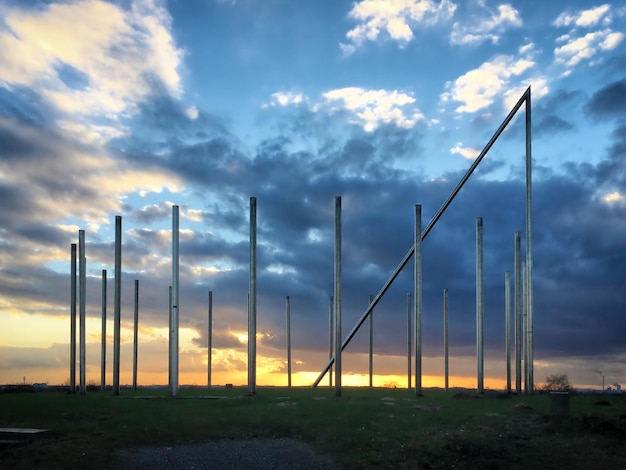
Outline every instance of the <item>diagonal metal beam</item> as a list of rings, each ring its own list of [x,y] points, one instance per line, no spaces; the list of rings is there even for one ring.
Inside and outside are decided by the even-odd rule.
[[[530,102],[530,85],[522,95],[506,117],[457,185],[432,219],[422,233],[422,241],[424,240],[436,224],[491,148],[525,102]],[[341,350],[343,351],[352,339],[395,280],[399,274],[409,261],[415,252],[415,247],[413,244],[389,278],[369,305],[342,343]],[[333,355],[311,387],[316,387],[335,362],[335,357]],[[526,112],[529,113],[529,106],[526,106]]]

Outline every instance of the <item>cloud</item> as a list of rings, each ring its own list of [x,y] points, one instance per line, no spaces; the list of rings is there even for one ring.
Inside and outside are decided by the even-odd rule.
[[[331,113],[338,110],[344,110],[354,114],[353,122],[361,125],[367,132],[371,132],[382,124],[393,124],[401,128],[411,128],[425,118],[419,109],[415,107],[405,109],[416,101],[412,96],[395,90],[391,91],[383,90],[368,90],[357,87],[348,87],[329,91],[323,94],[325,101],[314,109],[328,109]]]
[[[626,107],[626,80],[621,80],[607,85],[594,93],[590,99],[586,104],[584,108],[589,115],[598,118],[623,118]]]
[[[441,99],[444,103],[450,101],[457,101],[463,103],[454,110],[458,113],[472,113],[490,106],[509,86],[512,78],[520,76],[536,65],[530,58],[516,58],[510,55],[498,55],[488,62],[484,62],[481,66],[464,74],[453,82],[445,84],[447,91],[441,95]]]
[[[358,22],[357,26],[346,33],[349,43],[340,45],[345,54],[350,54],[367,41],[377,41],[384,37],[396,42],[402,47],[411,41],[414,37],[411,26],[418,25],[432,25],[450,19],[456,10],[456,5],[449,0],[442,0],[438,2],[431,0],[362,0],[354,4],[348,16]]]
[[[608,14],[611,8],[610,4],[604,4],[597,7],[585,10],[580,10],[573,13],[566,11],[562,12],[553,23],[556,27],[565,27],[574,25],[580,27],[588,27],[597,25],[602,19],[606,25],[612,20]]]
[[[570,68],[576,66],[582,61],[590,59],[600,52],[614,49],[622,42],[625,36],[622,32],[615,32],[608,28],[602,30],[588,33],[581,37],[573,37],[569,35],[560,37],[557,41],[565,44],[554,49],[555,62],[563,64]]]
[[[263,107],[272,106],[282,106],[297,105],[303,103],[308,103],[309,100],[307,96],[303,95],[302,93],[288,92],[276,92],[271,95],[271,99],[269,104],[263,105]]]
[[[176,47],[170,32],[171,18],[160,0],[134,0],[129,11],[113,4],[96,0],[87,0],[79,2],[46,5],[32,10],[15,8],[4,10],[5,15],[0,32],[0,49],[4,51],[0,74],[0,85],[12,89],[22,86],[29,87],[38,93],[60,113],[70,115],[75,120],[78,115],[116,120],[137,113],[138,104],[157,91],[164,90],[172,96],[179,97],[183,91],[178,70],[184,52]],[[83,128],[91,126],[88,120],[82,123]],[[99,129],[92,126],[91,131],[97,133]]]
[[[467,159],[473,160],[479,155],[480,151],[476,149],[467,147],[462,147],[463,143],[462,142],[458,142],[455,147],[450,149],[451,154],[458,154]]]
[[[489,40],[494,44],[498,43],[502,33],[509,27],[522,27],[522,21],[518,11],[509,4],[503,4],[498,6],[498,13],[490,12],[490,17],[472,18],[463,23],[459,22],[454,22],[450,36],[450,44],[457,45],[480,43]]]

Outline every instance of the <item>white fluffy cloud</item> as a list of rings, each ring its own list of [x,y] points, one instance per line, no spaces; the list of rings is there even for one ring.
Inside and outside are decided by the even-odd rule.
[[[595,26],[597,24],[602,20],[606,22],[610,22],[610,16],[608,16],[611,6],[606,4],[586,10],[582,10],[572,13],[568,11],[562,12],[553,23],[555,26],[562,27],[572,26],[585,27]]]
[[[473,160],[479,155],[480,151],[469,147],[463,147],[463,142],[458,142],[455,147],[450,149],[451,154],[457,154],[467,159]]]
[[[281,106],[296,105],[308,102],[308,97],[301,93],[291,92],[276,92],[271,95],[271,99],[269,103],[262,107],[275,106]]]
[[[396,90],[391,91],[383,90],[368,90],[357,87],[348,87],[329,91],[323,94],[325,102],[320,105],[316,105],[315,110],[325,108],[333,112],[339,110],[346,110],[355,116],[353,123],[359,124],[369,133],[382,124],[393,124],[402,128],[413,128],[417,122],[425,118],[419,109],[415,107],[409,107],[416,101],[413,97],[405,93],[401,93]]]
[[[436,1],[432,0],[362,0],[355,3],[348,16],[358,22],[357,26],[346,33],[348,44],[341,44],[342,51],[347,54],[353,53],[357,48],[367,41],[376,41],[385,36],[394,41],[398,42],[401,46],[411,41],[414,36],[410,25],[422,24],[429,25],[450,19],[456,9],[456,5],[449,0]]]
[[[498,12],[489,12],[488,17],[478,18],[470,18],[466,23],[454,22],[450,38],[451,44],[463,44],[480,43],[489,39],[494,44],[498,43],[501,35],[508,27],[522,27],[522,21],[518,11],[509,4],[498,5]]]
[[[476,69],[469,71],[452,82],[446,84],[447,91],[441,95],[442,102],[457,101],[463,103],[455,109],[457,113],[472,113],[490,106],[510,85],[511,78],[520,76],[533,67],[535,63],[530,57],[518,58],[508,55],[497,55],[490,61],[484,63]]]
[[[574,67],[582,61],[590,59],[600,52],[613,49],[624,40],[624,34],[608,28],[600,31],[591,32],[579,37],[572,37],[569,35],[561,36],[557,41],[565,43],[561,46],[554,49],[555,62],[564,64],[568,67]]]
[[[160,0],[134,0],[129,10],[124,10],[117,5],[97,0],[85,0],[80,2],[51,4],[35,9],[3,9],[4,21],[0,29],[0,87],[31,86],[61,112],[114,119],[124,115],[132,115],[140,102],[153,93],[164,91],[178,98],[182,92],[178,70],[183,52],[175,46],[170,30],[172,19]]]
[[[561,36],[557,39],[558,46],[554,49],[555,62],[564,65],[570,69],[584,61],[590,60],[600,52],[615,49],[624,39],[624,33],[614,31],[608,26],[612,23],[611,5],[605,4],[600,6],[586,10],[581,10],[573,13],[568,11],[562,12],[553,23],[556,27],[572,27],[569,33]],[[602,29],[582,34],[580,28],[589,28],[601,25]],[[571,70],[564,74],[569,74]]]

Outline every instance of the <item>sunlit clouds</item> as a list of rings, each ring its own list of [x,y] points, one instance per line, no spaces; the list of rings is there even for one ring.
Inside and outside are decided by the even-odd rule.
[[[412,27],[421,27],[434,24],[440,21],[450,20],[457,6],[449,0],[438,2],[431,0],[363,0],[355,3],[348,16],[357,21],[358,25],[346,33],[347,44],[341,43],[341,48],[345,54],[350,54],[367,41],[376,41],[380,39],[389,39],[396,42],[401,46],[411,41],[414,37]]]

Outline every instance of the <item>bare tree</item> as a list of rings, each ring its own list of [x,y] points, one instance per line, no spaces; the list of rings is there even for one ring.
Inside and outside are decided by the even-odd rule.
[[[573,391],[573,386],[569,382],[567,374],[553,374],[546,377],[546,382],[541,389],[545,391]]]

